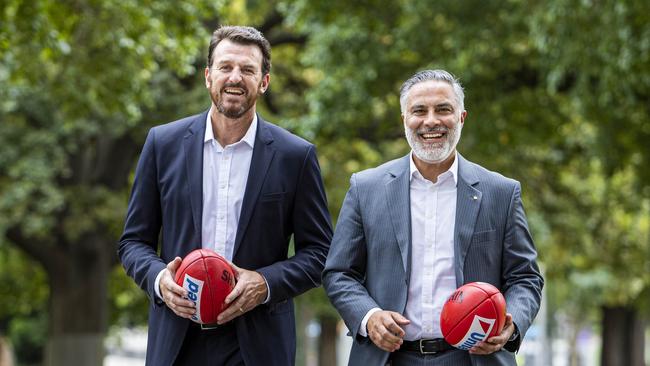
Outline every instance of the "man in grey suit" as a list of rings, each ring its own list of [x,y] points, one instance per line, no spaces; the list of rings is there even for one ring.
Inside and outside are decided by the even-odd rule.
[[[522,204],[519,183],[464,159],[456,150],[466,115],[462,85],[445,70],[426,70],[416,74],[403,84],[400,94],[400,102],[406,137],[412,151],[406,156],[353,175],[340,215],[323,274],[323,283],[328,295],[346,323],[354,340],[349,365],[516,365],[514,354],[539,309],[543,280],[536,262],[537,254],[528,227]],[[457,350],[443,340],[439,320],[442,307],[449,295],[459,286],[474,281],[487,282],[499,288],[505,297],[507,305],[506,324],[501,334],[478,343],[468,351]]]

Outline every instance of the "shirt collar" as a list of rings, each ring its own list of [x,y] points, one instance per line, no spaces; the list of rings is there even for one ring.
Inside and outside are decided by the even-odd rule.
[[[443,179],[449,175],[453,176],[454,185],[457,185],[458,165],[458,155],[456,151],[454,151],[455,156],[452,164],[448,170],[442,173],[438,176],[438,180]],[[412,182],[414,178],[425,179],[421,174],[417,168],[414,162],[413,157],[413,151],[409,153],[410,179]]]
[[[258,121],[257,114],[254,114],[253,120],[246,133],[238,143],[242,141],[248,145],[252,148],[254,147]],[[211,118],[212,106],[207,114],[206,121],[206,128],[204,138],[204,143],[213,140],[220,146],[214,135],[211,122]]]

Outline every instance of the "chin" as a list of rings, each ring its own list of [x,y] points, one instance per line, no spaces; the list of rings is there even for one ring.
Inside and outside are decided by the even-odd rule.
[[[427,163],[434,164],[438,164],[443,162],[448,159],[451,155],[452,151],[447,151],[440,153],[436,152],[435,154],[428,152],[423,153],[421,152],[419,153],[414,151],[415,155],[421,160]]]

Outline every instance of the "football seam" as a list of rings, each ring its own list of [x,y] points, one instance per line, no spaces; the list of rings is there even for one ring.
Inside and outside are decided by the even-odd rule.
[[[203,255],[203,252],[201,252],[202,264],[204,268],[204,272],[206,273],[206,279],[205,281],[207,284],[208,289],[209,293],[209,298],[212,299],[214,298],[212,289],[211,278],[209,275],[208,269],[207,267],[206,260],[208,257]],[[214,304],[211,305],[212,314],[216,313]]]
[[[473,287],[480,290],[481,291],[488,295],[489,296],[474,307],[468,311],[466,315],[456,323],[456,325],[450,329],[449,334],[453,333],[456,328],[477,308],[486,300],[491,300],[491,296],[484,290],[482,288],[475,286],[471,286]]]

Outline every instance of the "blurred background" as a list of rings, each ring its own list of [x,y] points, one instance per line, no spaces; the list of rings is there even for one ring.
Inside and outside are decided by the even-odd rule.
[[[648,0],[461,1],[389,0],[330,1],[222,0],[170,1],[136,0],[0,0],[0,365],[58,365],[72,352],[81,365],[144,365],[148,300],[117,263],[116,253],[137,158],[149,127],[206,110],[210,103],[203,76],[210,33],[220,24],[252,25],[264,32],[273,47],[271,87],[257,107],[262,116],[312,141],[317,146],[332,216],[335,222],[352,173],[408,153],[400,118],[398,96],[401,83],[419,69],[440,67],[457,75],[465,87],[468,114],[459,149],[465,157],[522,182],[524,202],[546,280],[543,307],[518,356],[520,365],[650,365],[650,15]],[[297,298],[298,365],[326,366],[346,363],[350,342],[343,324],[319,288]]]

